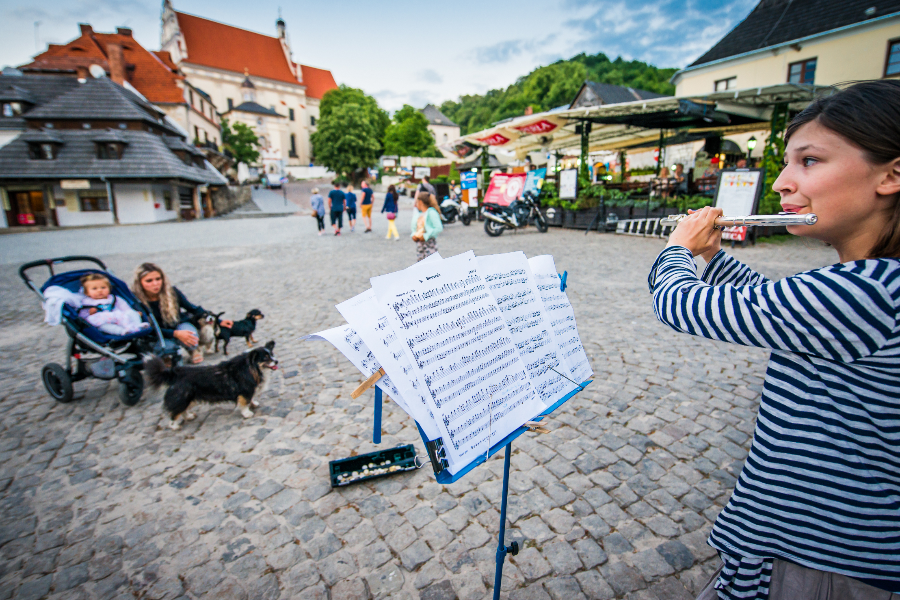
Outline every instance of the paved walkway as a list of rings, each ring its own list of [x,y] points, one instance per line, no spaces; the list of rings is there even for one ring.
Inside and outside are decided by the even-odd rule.
[[[349,395],[362,379],[350,363],[324,342],[300,342],[298,337],[342,322],[333,305],[365,289],[371,276],[402,268],[415,261],[412,242],[385,242],[386,221],[376,213],[374,233],[318,237],[311,217],[297,216],[0,236],[0,378],[0,600],[50,598],[383,599],[484,599],[492,590],[503,457],[498,455],[454,485],[438,486],[428,468],[334,491],[328,485],[328,461],[373,450],[371,393],[352,401]],[[596,382],[554,414],[548,434],[522,436],[513,446],[509,538],[521,541],[524,550],[506,563],[503,598],[689,600],[717,565],[705,540],[714,518],[727,500],[749,446],[767,352],[676,335],[653,319],[645,274],[663,241],[553,229],[545,235],[527,231],[492,239],[476,224],[447,226],[437,245],[446,256],[470,249],[483,254],[516,250],[554,254],[559,270],[569,270],[569,292]],[[121,275],[148,259],[161,264],[189,299],[237,318],[253,307],[265,313],[256,338],[275,341],[281,366],[254,419],[246,420],[221,407],[200,407],[197,419],[179,432],[167,430],[158,395],[149,394],[133,409],[119,406],[114,385],[94,379],[75,384],[84,397],[66,406],[51,401],[40,384],[40,367],[63,356],[65,333],[42,324],[41,309],[16,277],[16,264],[26,259],[78,250],[102,256]],[[801,242],[734,250],[747,263],[776,278],[833,261],[831,250]],[[389,401],[385,407],[382,448],[410,442],[423,449],[412,422]],[[409,213],[404,207],[399,220],[403,236]]]

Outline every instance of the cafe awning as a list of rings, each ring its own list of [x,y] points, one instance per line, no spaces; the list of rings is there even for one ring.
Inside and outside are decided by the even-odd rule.
[[[590,151],[622,149],[660,139],[660,130],[685,130],[695,133],[715,133],[724,134],[768,128],[774,105],[785,104],[796,110],[802,109],[816,96],[833,92],[833,88],[806,84],[779,84],[769,86],[678,97],[665,97],[622,103],[553,111],[520,117],[498,124],[491,128],[464,136],[461,141],[478,146],[489,146],[516,153],[519,157],[536,150],[549,151],[580,148],[581,136],[575,128],[584,123],[591,123],[589,145]],[[553,128],[538,123],[553,123]]]

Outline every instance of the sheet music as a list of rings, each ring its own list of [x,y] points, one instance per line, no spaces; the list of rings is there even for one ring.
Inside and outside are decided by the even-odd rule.
[[[420,263],[404,271],[371,279],[373,290],[393,329],[402,340],[410,361],[416,366],[429,392],[427,398],[442,434],[445,451],[452,459],[450,473],[470,462],[542,410],[544,406],[532,386],[499,308],[478,272],[473,252],[432,263]]]
[[[318,339],[330,342],[337,349],[348,358],[355,367],[367,378],[383,367],[376,357],[351,325],[345,325],[305,336],[300,339]],[[381,377],[375,385],[390,396],[406,413],[411,414],[401,395],[388,375]]]
[[[528,260],[544,305],[546,315],[549,320],[563,357],[570,365],[570,378],[580,383],[591,377],[593,372],[578,333],[573,309],[566,294],[560,290],[560,280],[552,255],[541,255]]]
[[[533,386],[547,408],[564,396],[579,387],[559,374],[570,377],[571,368],[568,362],[560,359],[561,353],[548,319],[545,318],[541,297],[524,252],[519,251],[510,253],[476,257],[478,269],[502,312],[513,342],[518,349]]]
[[[441,433],[431,412],[427,389],[419,379],[418,372],[409,359],[402,340],[396,336],[381,307],[377,301],[373,290],[369,289],[351,299],[337,305],[336,308],[355,329],[390,377],[398,392],[398,397],[390,396],[396,400],[402,397],[402,401],[397,402],[419,423],[429,440],[441,437]]]

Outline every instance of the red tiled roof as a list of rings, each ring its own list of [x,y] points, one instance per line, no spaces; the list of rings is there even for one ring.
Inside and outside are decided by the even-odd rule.
[[[88,67],[93,64],[97,64],[109,72],[106,50],[107,44],[116,43],[122,46],[126,69],[126,80],[152,103],[184,103],[184,92],[176,83],[184,78],[170,61],[168,65],[157,55],[146,50],[131,36],[119,34],[86,33],[65,45],[50,45],[46,51],[34,57],[34,61],[19,68],[25,71],[50,71],[75,72],[77,66]]]
[[[317,68],[305,65],[299,65],[302,73],[303,82],[306,86],[306,95],[312,98],[321,99],[327,91],[338,88],[331,71]]]
[[[279,39],[184,13],[176,12],[178,23],[186,44],[187,54],[185,62],[234,72],[242,74],[246,71],[253,76],[297,84],[299,83],[291,70]]]

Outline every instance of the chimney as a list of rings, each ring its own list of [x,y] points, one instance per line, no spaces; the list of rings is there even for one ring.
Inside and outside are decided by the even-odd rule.
[[[109,66],[110,78],[112,81],[120,85],[124,85],[125,79],[125,64],[122,45],[114,43],[108,43],[106,47],[107,58]]]
[[[117,34],[128,37],[133,37],[133,33],[131,28],[122,27],[118,27],[117,30]]]
[[[79,83],[85,83],[87,79],[89,73],[88,68],[82,65],[78,65],[80,66],[76,66],[76,72],[77,78]]]
[[[82,36],[87,35],[91,35],[93,34],[93,30],[91,25],[90,24],[80,23],[79,25],[80,31]]]

